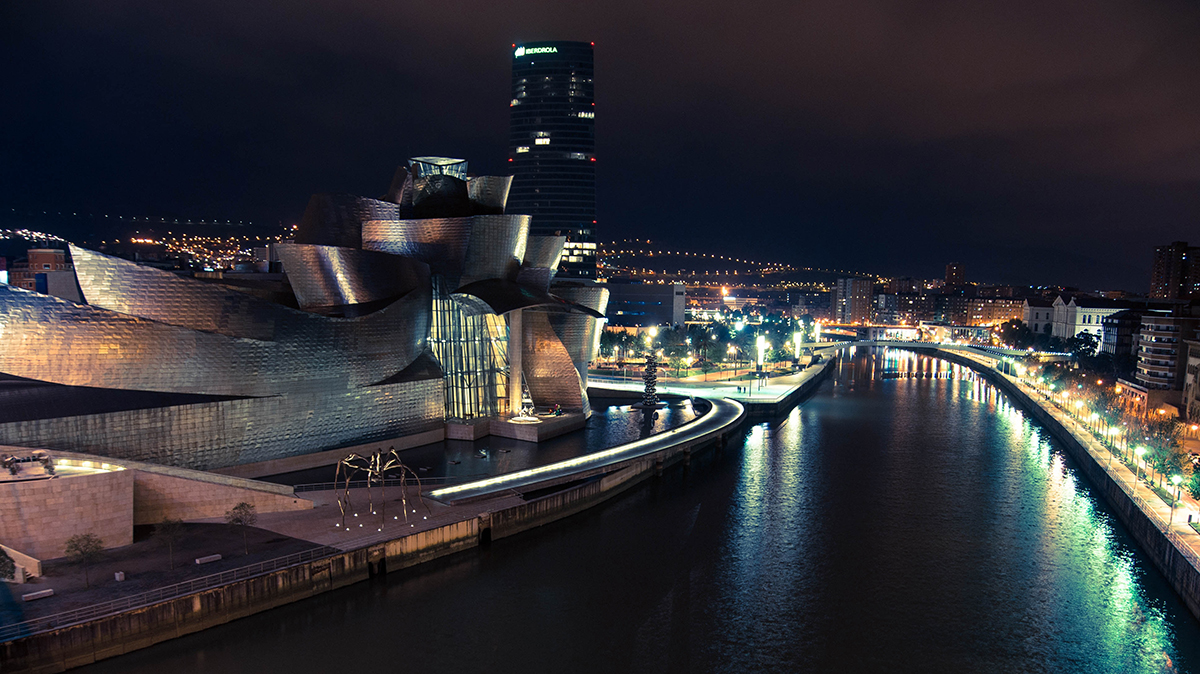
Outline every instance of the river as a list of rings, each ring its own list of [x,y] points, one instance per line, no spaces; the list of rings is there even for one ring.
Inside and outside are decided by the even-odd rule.
[[[91,666],[85,672],[457,672],[1200,672],[1200,627],[1057,445],[999,392],[968,369],[898,350],[860,349],[840,362],[830,382],[780,421],[746,426],[743,440],[698,457],[594,510],[471,552],[271,611]]]

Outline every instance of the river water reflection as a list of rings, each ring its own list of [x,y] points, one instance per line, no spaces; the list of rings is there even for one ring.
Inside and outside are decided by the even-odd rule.
[[[1127,672],[1200,671],[1200,627],[1056,445],[999,392],[967,369],[896,350],[859,350],[841,361],[831,383],[780,421],[747,426],[744,441],[696,458],[688,470],[676,469],[591,512],[433,565],[390,575],[386,582],[355,586],[93,666],[89,672],[221,672],[496,671],[509,672],[578,671]]]

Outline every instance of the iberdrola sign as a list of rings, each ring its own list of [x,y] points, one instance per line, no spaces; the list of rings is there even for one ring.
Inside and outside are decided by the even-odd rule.
[[[519,58],[526,55],[547,54],[557,53],[557,48],[553,46],[541,47],[527,47],[521,46],[516,48],[514,54],[514,58]]]

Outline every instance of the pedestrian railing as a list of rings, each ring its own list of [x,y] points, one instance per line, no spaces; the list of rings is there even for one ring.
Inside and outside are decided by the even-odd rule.
[[[382,486],[389,487],[425,485],[445,484],[456,480],[469,480],[486,477],[487,473],[466,475],[434,477],[416,479],[410,478],[389,478],[382,481],[372,481],[369,486],[376,487]],[[347,488],[347,482],[301,483],[294,486],[294,493],[340,489]],[[353,480],[349,482],[348,488],[353,489],[368,487],[368,480]]]
[[[0,643],[78,624],[183,596],[331,556],[342,551],[328,546],[321,546],[315,548],[163,587],[153,590],[48,616],[12,624],[0,626]]]

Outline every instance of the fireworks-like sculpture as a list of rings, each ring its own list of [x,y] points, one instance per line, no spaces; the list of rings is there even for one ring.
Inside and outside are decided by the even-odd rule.
[[[407,496],[408,481],[410,477],[416,482],[418,499],[428,512],[428,507],[423,500],[419,475],[402,462],[394,448],[380,450],[366,457],[353,452],[341,460],[337,466],[335,474],[335,490],[341,485],[341,492],[338,497],[338,503],[341,514],[341,528],[346,529],[346,513],[352,506],[350,495],[351,482],[361,473],[366,473],[366,484],[370,513],[380,515],[380,531],[386,519],[386,498],[384,494],[386,475],[390,470],[397,474],[399,483],[403,513],[407,523],[409,515]],[[378,511],[375,510],[373,493],[375,484],[379,486],[381,494],[381,503]]]

